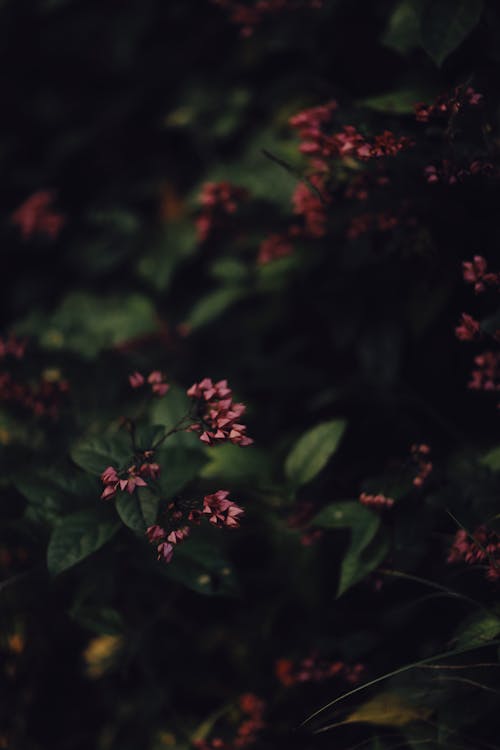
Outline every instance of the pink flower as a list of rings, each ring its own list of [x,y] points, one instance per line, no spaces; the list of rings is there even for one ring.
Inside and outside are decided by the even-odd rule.
[[[463,262],[462,264],[464,281],[468,283],[474,284],[474,289],[477,294],[485,291],[485,285],[491,285],[498,286],[500,281],[498,274],[494,273],[486,273],[487,267],[487,263],[484,257],[476,255],[471,262]]]
[[[167,535],[166,531],[158,525],[154,525],[147,528],[146,533],[147,538],[150,543],[155,543],[161,539],[165,538]]]
[[[158,480],[161,470],[160,464],[152,462],[153,463],[144,463],[140,466],[139,470],[139,474],[144,477],[154,480]]]
[[[161,542],[157,547],[158,556],[158,560],[161,560],[166,563],[170,563],[172,559],[174,551],[174,547],[168,542]]]
[[[479,322],[466,313],[462,313],[461,318],[460,325],[455,328],[455,333],[458,339],[462,341],[472,341],[478,338],[480,334],[480,327]]]
[[[231,392],[225,379],[214,384],[211,379],[205,378],[199,383],[195,383],[187,391],[187,396],[199,400],[199,420],[191,425],[188,430],[200,433],[200,440],[207,445],[212,445],[217,442],[229,441],[240,446],[247,446],[253,443],[252,439],[246,436],[246,426],[236,421],[245,413],[245,406],[240,403],[233,403],[231,396]]]
[[[413,461],[417,464],[418,472],[413,481],[414,486],[421,487],[432,471],[433,469],[433,463],[427,458],[430,454],[430,447],[426,444],[415,444],[411,446],[411,454]]]
[[[122,491],[126,491],[131,495],[137,487],[146,487],[147,483],[141,477],[136,474],[136,469],[135,465],[128,468],[128,477],[119,480],[119,486]]]
[[[104,490],[101,495],[101,499],[108,499],[112,497],[116,494],[119,484],[119,477],[114,467],[108,466],[102,473],[100,477],[102,481],[105,486]]]
[[[135,372],[129,375],[129,382],[132,388],[136,389],[140,387],[144,384],[145,380],[144,376],[140,373],[136,371]]]
[[[25,241],[36,235],[44,235],[52,240],[56,239],[65,223],[65,219],[63,216],[52,209],[55,196],[54,192],[47,190],[43,190],[35,193],[26,200],[14,213],[11,218],[12,223],[18,226]]]
[[[174,530],[169,533],[167,537],[167,541],[173,545],[175,545],[180,542],[181,542],[188,537],[190,533],[190,529],[188,526],[184,526],[184,527]]]
[[[148,382],[151,386],[153,393],[159,396],[162,396],[166,394],[170,388],[165,379],[165,375],[159,371],[152,371],[148,377]]]
[[[204,497],[202,514],[209,516],[208,520],[211,524],[222,527],[225,526],[235,528],[239,526],[239,518],[245,511],[232,501],[228,499],[229,493],[228,491],[219,490],[218,492]]]
[[[473,358],[477,367],[472,372],[472,378],[467,387],[473,390],[494,391],[500,390],[500,353],[491,351],[487,351]]]
[[[238,211],[242,202],[248,198],[248,192],[243,188],[233,185],[226,181],[217,183],[211,182],[205,183],[201,191],[200,200],[202,211],[196,221],[196,225],[200,242],[206,241],[213,231],[219,228],[223,228],[227,223],[227,219]]]
[[[483,565],[486,569],[486,577],[490,580],[495,581],[500,578],[500,537],[496,532],[489,530],[486,526],[482,525],[475,530],[471,537],[465,530],[460,529],[456,532],[455,537],[447,558],[448,563],[464,562],[470,565]]]
[[[279,258],[285,257],[293,253],[293,246],[287,237],[279,234],[272,234],[263,240],[260,246],[257,262],[260,265],[264,265],[273,261]]]

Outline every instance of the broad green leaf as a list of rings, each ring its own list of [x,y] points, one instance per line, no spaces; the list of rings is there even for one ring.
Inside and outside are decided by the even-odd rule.
[[[171,498],[183,489],[186,485],[194,480],[199,475],[207,460],[203,452],[199,450],[184,447],[176,445],[168,446],[159,451],[156,457],[162,469],[158,484],[159,484],[161,491],[167,498]]]
[[[186,323],[194,330],[214,321],[230,308],[234,304],[243,298],[247,293],[243,288],[235,287],[222,287],[208,294],[200,299],[191,311]]]
[[[439,67],[444,61],[469,35],[479,21],[483,10],[483,0],[428,0],[421,12],[420,23],[421,42],[424,49]]]
[[[185,421],[184,418],[188,415],[192,402],[187,396],[185,390],[176,385],[172,385],[170,389],[166,395],[160,399],[155,399],[151,404],[149,412],[150,419],[154,424],[161,425],[167,431],[172,429],[181,422]],[[165,446],[180,445],[193,448],[194,449],[203,447],[196,433],[189,433],[181,431],[168,437],[164,444]]]
[[[261,485],[270,479],[271,467],[270,455],[255,447],[245,448],[228,443],[217,447],[206,449],[207,464],[202,468],[201,477],[208,479],[220,479],[235,484],[253,479]]]
[[[337,449],[346,427],[345,420],[334,420],[320,424],[309,430],[299,439],[287,457],[285,464],[285,473],[288,479],[296,486],[300,486],[312,480],[326,465]]]
[[[103,518],[102,514],[95,510],[86,510],[68,516],[54,529],[48,545],[47,558],[48,569],[53,576],[69,568],[90,555],[104,545],[117,532],[119,525],[116,521]]]
[[[66,469],[51,468],[39,472],[17,477],[14,481],[15,485],[19,491],[29,502],[25,514],[28,519],[44,522],[53,523],[69,513],[78,510],[86,500],[98,498],[99,490],[96,481],[88,475],[72,470],[70,474]]]
[[[118,514],[125,525],[139,535],[143,535],[148,527],[154,524],[157,519],[159,500],[158,496],[153,492],[147,488],[140,488],[132,494],[125,492],[120,492],[117,497],[115,504]]]
[[[486,643],[494,639],[500,632],[500,618],[492,613],[488,613],[480,612],[467,619],[463,624],[462,622],[455,635],[457,647],[466,647],[479,645],[482,643]]]
[[[379,565],[387,553],[387,544],[384,537],[376,536],[380,526],[380,518],[374,513],[356,501],[341,501],[328,506],[321,511],[312,521],[312,525],[327,529],[342,528],[349,528],[351,532],[351,539],[349,547],[342,561],[338,592],[338,596],[342,595],[345,591],[361,580]]]
[[[402,0],[396,7],[389,20],[388,26],[382,38],[382,43],[386,46],[402,54],[405,54],[419,46],[420,41],[419,30],[419,23],[416,0]]]
[[[112,465],[116,468],[121,467],[131,459],[132,454],[130,440],[127,436],[123,435],[107,438],[93,438],[80,441],[71,448],[70,453],[71,457],[76,464],[90,473],[99,476],[107,466]]]

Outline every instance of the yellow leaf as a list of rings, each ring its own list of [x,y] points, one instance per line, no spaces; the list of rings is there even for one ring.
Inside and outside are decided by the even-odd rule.
[[[351,723],[360,722],[383,726],[397,727],[428,718],[432,712],[428,708],[412,705],[408,703],[400,696],[394,693],[382,693],[362,705],[347,717],[342,723]]]

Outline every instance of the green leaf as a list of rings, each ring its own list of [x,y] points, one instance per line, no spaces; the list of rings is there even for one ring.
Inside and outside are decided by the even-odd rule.
[[[214,321],[219,317],[238,301],[248,294],[244,289],[236,287],[222,287],[201,298],[192,310],[186,322],[194,330]]]
[[[390,18],[388,26],[382,38],[382,42],[385,46],[402,54],[405,54],[418,47],[420,42],[419,27],[419,22],[417,10],[417,4],[415,0],[402,0],[396,7]]]
[[[334,420],[320,424],[306,432],[297,442],[287,457],[285,464],[285,473],[288,479],[296,486],[300,486],[312,480],[326,465],[336,450],[346,428],[346,422],[342,420]]]
[[[375,111],[392,114],[413,114],[415,103],[431,98],[428,93],[421,90],[413,89],[403,89],[367,98],[359,101],[358,105],[362,106]]]
[[[381,535],[376,536],[380,526],[380,518],[374,513],[356,501],[341,501],[328,506],[321,511],[312,521],[312,525],[327,529],[342,528],[348,528],[352,531],[350,544],[341,566],[338,596],[342,595],[345,591],[361,580],[379,565],[387,553],[387,544],[385,538]]]
[[[115,521],[103,519],[102,514],[95,510],[86,510],[68,516],[54,529],[48,545],[47,558],[48,569],[52,575],[56,575],[73,566],[90,555],[104,545],[117,531],[120,525]]]
[[[468,618],[466,622],[460,625],[455,636],[456,642],[456,646],[460,648],[479,645],[482,643],[486,643],[495,638],[500,632],[500,618],[492,613],[487,613],[481,612]]]
[[[196,478],[207,461],[207,459],[202,451],[175,445],[166,447],[157,453],[157,459],[162,469],[158,484],[163,494],[170,499]]]
[[[185,391],[176,385],[172,385],[170,389],[166,395],[160,399],[155,399],[151,404],[149,414],[150,420],[156,424],[162,425],[166,431],[175,427],[189,412],[192,402],[187,396]],[[177,445],[200,449],[201,445],[198,435],[194,433],[178,432],[170,436],[166,442],[168,446]]]
[[[500,470],[500,445],[490,451],[480,459],[480,463],[485,466],[489,468],[491,471],[496,472]]]
[[[169,222],[164,233],[158,240],[151,250],[142,255],[137,268],[139,275],[143,278],[155,289],[159,291],[166,291],[174,278],[175,273],[184,260],[194,252],[197,246],[196,230],[193,222],[179,221],[177,222]]]
[[[118,468],[131,459],[131,448],[129,438],[123,435],[107,438],[93,438],[80,441],[71,448],[70,453],[72,459],[76,464],[90,473],[99,476],[107,466],[112,465]]]
[[[147,297],[138,294],[106,296],[102,297],[82,292],[72,292],[64,300],[60,306],[52,315],[44,316],[39,313],[33,314],[16,327],[18,334],[36,336],[41,347],[50,350],[70,350],[88,359],[94,359],[100,351],[116,346],[130,340],[156,331],[158,326],[153,305]]]
[[[479,21],[483,10],[483,0],[429,0],[422,10],[420,20],[421,45],[437,65],[441,66],[444,61],[469,35]]]
[[[154,524],[157,519],[159,500],[158,496],[147,488],[140,488],[132,494],[125,492],[120,492],[117,497],[115,504],[119,517],[125,525],[139,535],[143,535],[148,527]]]
[[[219,479],[235,484],[247,481],[251,479],[261,486],[268,481],[271,473],[271,462],[269,454],[253,446],[249,449],[228,443],[214,448],[206,448],[206,455],[208,462],[201,472],[202,477],[208,479]]]
[[[14,484],[19,491],[28,501],[28,506],[24,515],[29,519],[53,524],[61,518],[71,512],[75,512],[88,499],[95,499],[99,493],[97,484],[93,478],[82,473],[54,467],[36,473],[34,472],[24,476],[16,477]]]

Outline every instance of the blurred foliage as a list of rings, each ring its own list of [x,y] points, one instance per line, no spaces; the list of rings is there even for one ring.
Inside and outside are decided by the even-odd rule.
[[[495,291],[478,298],[463,283],[461,264],[480,254],[499,272],[500,10],[495,0],[324,0],[322,8],[301,7],[267,14],[246,37],[226,6],[205,0],[4,0],[0,3],[3,111],[0,151],[4,284],[1,303],[3,341],[27,337],[24,357],[1,354],[0,381],[5,371],[22,389],[0,399],[0,682],[0,746],[15,750],[185,750],[223,736],[229,750],[249,715],[260,729],[249,747],[274,748],[465,748],[475,750],[498,747],[499,582],[485,578],[483,566],[446,563],[457,529],[470,536],[482,524],[500,533],[498,416],[494,394],[466,389],[474,359],[485,345],[459,343],[453,333],[463,310],[476,310],[484,337],[498,330]],[[379,167],[351,158],[337,160],[327,179],[333,201],[325,203],[324,236],[293,235],[293,253],[266,264],[257,262],[262,241],[302,221],[291,201],[298,184],[310,190],[309,163],[289,122],[300,110],[337,100],[333,130],[353,124],[367,137],[389,130],[416,143],[392,160],[387,191],[373,189]],[[226,379],[246,406],[253,446],[204,446],[194,432],[176,432],[159,445],[190,409],[185,389],[203,378]],[[202,526],[176,548],[171,564],[159,563],[144,533],[180,497],[199,498],[223,488],[246,510],[238,530]],[[125,467],[133,454],[153,448],[162,473],[155,484],[104,503],[99,476],[108,465]],[[471,86],[485,97],[477,112],[439,124],[415,122],[414,105]],[[235,212],[216,218],[206,238],[199,232],[203,186],[226,181],[246,191]],[[425,180],[426,166],[447,163],[470,164],[486,159],[492,170],[453,184]],[[131,372],[164,371],[171,389],[163,398],[145,398],[128,385]],[[372,223],[352,233],[360,217],[385,215],[403,204],[411,219],[383,231]],[[49,197],[52,214],[27,220],[26,201]],[[411,445],[431,445],[432,473],[420,484],[414,480],[426,468]],[[345,191],[365,177],[371,185],[366,200],[349,200]],[[395,501],[390,509],[363,507],[361,492]]]

